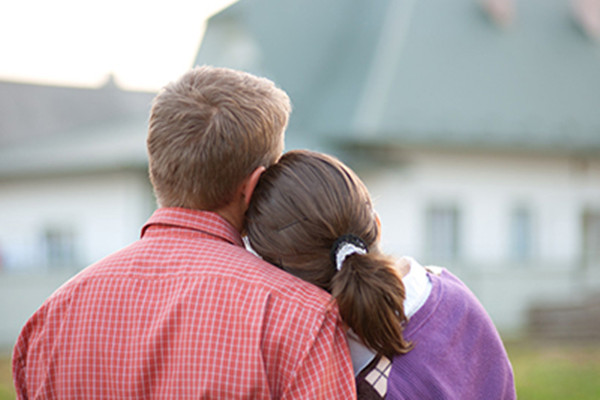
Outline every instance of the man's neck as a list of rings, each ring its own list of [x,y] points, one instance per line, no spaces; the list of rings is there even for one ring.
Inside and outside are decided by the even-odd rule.
[[[244,223],[245,214],[245,210],[240,202],[233,201],[228,204],[214,211],[218,214],[232,225],[237,231],[241,233],[243,229]]]

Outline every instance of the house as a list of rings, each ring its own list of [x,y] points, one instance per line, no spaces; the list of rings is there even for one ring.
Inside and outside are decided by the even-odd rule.
[[[383,0],[374,2],[366,0],[241,0],[211,18],[195,63],[239,68],[272,78],[291,95],[294,108],[286,139],[287,149],[304,147],[331,152],[350,164],[367,183],[382,219],[384,249],[394,255],[412,255],[423,263],[444,265],[461,277],[475,292],[505,336],[518,335],[527,328],[529,309],[546,304],[587,304],[600,289],[600,112],[600,45],[594,18],[586,18],[594,4],[563,0],[526,1],[522,0]],[[111,80],[97,90],[0,82],[0,321],[0,347],[11,347],[22,324],[50,293],[76,271],[136,239],[142,224],[156,207],[148,180],[145,146],[146,124],[153,94],[120,90]]]
[[[48,295],[80,269],[135,240],[139,236],[140,228],[154,209],[155,204],[147,173],[145,138],[152,93],[122,91],[109,79],[104,86],[97,88],[75,88],[8,82],[0,82],[0,223],[0,321],[0,347],[11,347],[23,323]]]
[[[501,331],[507,335],[523,333],[527,328],[529,308],[543,304],[578,303],[600,290],[600,26],[600,3],[559,0],[530,1],[492,0],[321,1],[313,0],[241,0],[210,19],[195,63],[242,68],[271,78],[290,93],[294,108],[286,140],[288,148],[307,147],[336,154],[358,171],[373,194],[383,225],[384,249],[395,255],[411,255],[427,264],[443,264],[462,278],[480,299]]]

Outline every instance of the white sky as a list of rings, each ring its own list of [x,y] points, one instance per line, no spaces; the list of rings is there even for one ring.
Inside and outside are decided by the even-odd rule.
[[[177,77],[191,67],[205,29],[205,19],[235,0],[49,0],[0,0],[0,80],[13,80],[30,82],[84,86],[98,86],[105,81],[110,73],[114,74],[119,85],[131,89],[156,90]]]

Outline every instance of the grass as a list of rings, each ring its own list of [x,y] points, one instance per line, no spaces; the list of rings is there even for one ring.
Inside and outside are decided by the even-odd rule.
[[[518,396],[519,400],[535,400],[542,399],[546,400],[561,399],[595,400],[600,399],[600,344],[559,346],[555,344],[547,344],[511,343],[506,346],[514,369]],[[0,356],[0,400],[11,400],[15,398],[12,382],[10,360],[8,356]]]
[[[519,400],[558,399],[596,400],[600,398],[600,344],[574,345],[555,345],[541,344],[535,345],[514,344],[506,346],[513,366]]]
[[[13,388],[11,366],[10,357],[4,353],[0,353],[0,400],[4,400],[15,399],[15,393]]]

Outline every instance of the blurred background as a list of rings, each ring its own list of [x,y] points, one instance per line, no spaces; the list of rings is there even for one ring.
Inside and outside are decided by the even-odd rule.
[[[78,2],[3,2],[0,13],[0,329],[0,349],[6,361],[21,326],[50,293],[79,270],[136,239],[142,225],[156,207],[146,172],[145,133],[151,100],[159,88],[194,65],[207,64],[237,68],[269,77],[290,94],[294,108],[286,138],[286,148],[309,148],[334,154],[354,168],[370,189],[383,223],[383,245],[388,254],[413,256],[423,264],[447,266],[471,288],[491,315],[508,347],[514,365],[520,398],[599,398],[600,365],[600,0],[249,0],[145,2],[130,1]],[[7,367],[0,367],[0,375],[11,375]],[[0,385],[11,386],[8,376]]]

